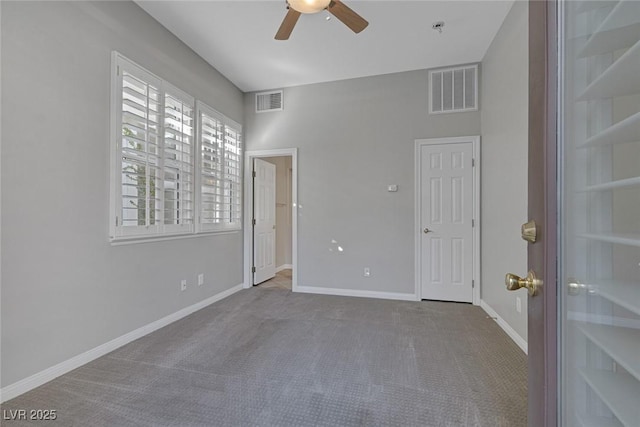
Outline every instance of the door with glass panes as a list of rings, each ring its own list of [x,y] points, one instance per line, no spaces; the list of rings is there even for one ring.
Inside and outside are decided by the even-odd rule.
[[[560,319],[560,402],[561,426],[640,426],[640,0],[615,1],[567,1],[559,3],[560,73],[559,145],[562,156],[559,165],[561,187],[559,275]]]
[[[538,281],[512,280],[511,286],[538,284],[537,293],[529,299],[529,426],[640,426],[640,0],[588,1],[529,1],[530,5],[529,219],[537,222],[537,237],[529,243],[529,269],[538,275]],[[533,236],[530,223],[526,238]]]

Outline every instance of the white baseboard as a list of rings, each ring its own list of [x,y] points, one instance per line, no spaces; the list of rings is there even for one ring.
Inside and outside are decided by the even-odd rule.
[[[283,264],[275,269],[276,273],[286,269],[293,269],[293,265],[291,264]]]
[[[243,283],[233,287],[160,319],[137,329],[51,367],[0,389],[0,402],[5,402],[33,389],[98,358],[120,347],[185,317],[207,306],[225,298],[243,289]]]
[[[491,317],[495,319],[498,324],[507,334],[522,350],[526,355],[528,352],[528,344],[503,318],[498,315],[496,311],[491,308],[484,300],[481,300],[480,305],[483,310]]]
[[[354,290],[350,289],[328,288],[308,286],[298,286],[296,291],[303,293],[321,294],[325,295],[344,296],[362,297],[371,298],[396,300],[417,301],[416,294],[386,292]]]

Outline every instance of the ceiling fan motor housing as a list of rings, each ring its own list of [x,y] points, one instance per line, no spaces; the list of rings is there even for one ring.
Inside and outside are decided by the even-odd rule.
[[[332,0],[288,0],[288,5],[295,10],[301,13],[308,14],[316,13],[321,11],[327,8]]]

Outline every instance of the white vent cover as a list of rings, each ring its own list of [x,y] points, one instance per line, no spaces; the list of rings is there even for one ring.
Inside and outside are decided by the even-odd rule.
[[[476,65],[434,70],[429,72],[429,113],[445,113],[477,110],[478,95],[477,72],[478,66]]]
[[[260,93],[256,94],[256,112],[281,111],[283,110],[283,91],[282,90],[278,91],[273,91]]]

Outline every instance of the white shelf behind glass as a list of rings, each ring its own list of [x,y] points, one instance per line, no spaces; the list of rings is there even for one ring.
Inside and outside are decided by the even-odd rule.
[[[589,138],[582,144],[576,148],[584,148],[634,142],[640,143],[640,111],[613,125],[601,132]]]
[[[590,84],[576,101],[584,101],[588,100],[609,98],[640,93],[640,58],[640,41],[638,41],[626,52]]]
[[[580,369],[580,373],[589,385],[609,408],[612,412],[625,427],[637,427],[640,419],[640,382],[629,375],[621,374],[617,374],[609,371],[591,370]]]
[[[582,58],[614,51],[632,46],[640,39],[640,22],[638,18],[640,15],[640,1],[636,0],[622,0],[615,6],[597,29],[588,39],[583,47],[578,53],[578,57]]]
[[[603,350],[630,374],[638,380],[640,380],[640,330],[636,329],[623,327],[589,323],[581,323],[577,326],[584,334],[589,339]]]

